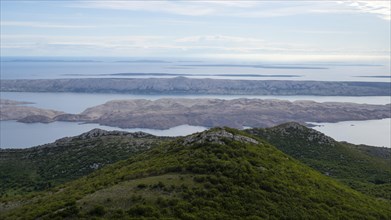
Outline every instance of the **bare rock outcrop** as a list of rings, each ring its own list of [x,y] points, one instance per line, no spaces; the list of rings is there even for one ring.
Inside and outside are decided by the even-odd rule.
[[[214,130],[210,130],[206,132],[202,132],[197,134],[190,135],[183,139],[183,145],[200,144],[206,143],[210,143],[225,144],[223,140],[226,139],[234,141],[236,141],[244,143],[259,144],[260,143],[256,140],[252,138],[246,136],[234,134],[233,133],[228,131],[223,128],[215,128]]]

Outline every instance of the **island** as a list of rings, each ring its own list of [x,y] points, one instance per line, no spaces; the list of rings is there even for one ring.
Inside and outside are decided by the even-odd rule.
[[[195,95],[199,94],[222,95],[305,95],[328,96],[391,96],[391,83],[385,82],[351,82],[329,81],[307,81],[285,80],[244,80],[214,79],[202,78],[204,79],[188,78],[180,76],[171,78],[99,78],[57,79],[35,79],[13,80],[1,80],[1,85],[0,90],[3,92],[66,92],[89,93],[111,93],[134,94],[178,94]]]
[[[390,118],[391,114],[390,110],[391,104],[383,105],[356,104],[352,103],[336,102],[328,102],[320,103],[312,101],[289,101],[270,99],[251,99],[243,98],[230,100],[214,99],[196,99],[174,98],[166,98],[153,101],[142,99],[120,100],[110,101],[104,104],[88,108],[80,114],[69,114],[51,110],[39,109],[32,107],[10,104],[1,106],[1,120],[16,120],[27,123],[40,122],[63,121],[93,123],[115,127],[126,128],[142,128],[165,129],[186,124],[188,125],[210,127],[227,126],[235,128],[252,127],[268,127],[291,121],[302,123],[311,122],[334,122],[354,120],[366,120]]]

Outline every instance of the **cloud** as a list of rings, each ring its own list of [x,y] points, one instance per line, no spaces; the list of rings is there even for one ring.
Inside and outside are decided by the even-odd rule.
[[[158,12],[181,15],[194,16],[221,16],[244,17],[263,17],[286,16],[309,12],[313,6],[318,4],[305,2],[297,3],[286,1],[279,2],[279,1],[272,2],[264,1],[183,1],[171,1],[161,0],[159,1],[82,1],[71,5],[71,7],[92,8],[103,9],[124,10],[137,11]]]
[[[177,38],[174,42],[176,46],[180,46],[188,50],[207,50],[212,53],[216,51],[223,51],[228,53],[232,52],[253,54],[254,53],[290,53],[313,54],[319,53],[324,54],[341,54],[348,52],[360,54],[385,54],[389,53],[389,50],[370,50],[366,49],[333,47],[334,48],[326,48],[319,45],[312,45],[295,43],[275,42],[270,42],[262,39],[256,38],[236,36],[218,35],[199,35],[195,36],[190,36],[181,38]],[[314,33],[318,34],[320,33],[316,32]]]
[[[391,20],[391,3],[389,0],[383,1],[379,1],[373,0],[375,1],[369,1],[356,0],[352,1],[342,1],[338,3],[343,4],[344,4],[355,9],[356,10],[365,13],[369,13],[374,14],[381,18],[385,20]]]
[[[122,10],[143,11],[158,12],[163,12],[184,15],[199,16],[204,15],[211,14],[215,12],[213,8],[206,7],[202,4],[192,2],[182,1],[165,1],[160,1],[96,1],[80,2],[77,4],[73,4],[72,7],[97,8],[109,9]]]
[[[80,55],[103,54],[107,56],[154,56],[158,55],[171,56],[182,56],[197,57],[197,56],[209,58],[214,56],[221,57],[244,59],[244,58],[253,59],[260,57],[279,60],[279,56],[283,59],[290,59],[294,60],[296,55],[298,59],[323,59],[354,57],[362,59],[366,58],[379,59],[389,56],[390,50],[375,50],[344,48],[327,48],[317,45],[312,47],[308,45],[296,44],[280,42],[269,42],[262,39],[239,36],[213,35],[199,35],[182,37],[146,35],[132,36],[56,36],[36,35],[1,35],[1,48],[6,55],[10,51],[26,54],[52,55],[53,54],[65,55],[68,53],[76,55]]]
[[[47,23],[35,22],[17,21],[1,21],[0,24],[2,26],[10,26],[23,27],[42,28],[63,28],[67,29],[82,28],[94,28],[97,26],[83,25],[75,25],[57,24]]]
[[[274,3],[265,1],[169,1],[165,0],[155,1],[115,1],[90,1],[84,2],[82,1],[72,5],[72,7],[93,8],[103,9],[124,10],[139,11],[158,12],[190,16],[204,16],[208,15],[221,16],[257,17],[278,16],[297,14],[301,12],[295,9],[300,8],[295,5],[292,8],[291,3],[279,2],[279,5],[275,5]],[[281,6],[283,9],[276,9],[276,6]]]
[[[62,36],[40,35],[1,35],[1,49],[4,54],[12,55],[13,54],[22,54],[27,55],[31,54],[43,56],[52,55],[56,55],[65,56],[71,54],[74,56],[87,56],[92,54],[96,54],[108,56],[149,56],[159,54],[165,55],[171,53],[184,51],[189,48],[169,43],[173,41],[164,36],[150,36],[146,35],[130,36]]]
[[[17,21],[1,21],[0,24],[3,27],[9,26],[12,27],[19,27],[40,28],[45,28],[66,29],[84,29],[89,28],[87,29],[96,28],[113,28],[134,27],[141,27],[141,25],[125,24],[112,24],[86,25],[81,25],[63,24],[47,23],[43,22]]]
[[[185,43],[239,43],[243,44],[256,43],[261,43],[264,41],[261,39],[245,37],[230,36],[220,35],[205,35],[203,36],[193,36],[182,38],[177,39],[176,42]]]
[[[72,7],[95,8],[102,9],[125,10],[137,11],[158,12],[190,16],[218,16],[241,17],[271,17],[290,16],[302,14],[313,14],[354,13],[364,13],[377,14],[381,19],[390,20],[390,13],[391,7],[389,1],[364,1],[360,0],[342,1],[173,1],[161,0],[159,1],[83,1],[72,4]]]
[[[355,54],[294,54],[290,53],[288,54],[274,53],[270,54],[254,53],[250,54],[224,53],[215,53],[213,54],[198,54],[197,57],[201,57],[215,59],[222,59],[245,60],[252,60],[257,61],[261,60],[266,62],[270,61],[271,62],[314,62],[318,61],[323,62],[349,62],[356,61],[354,62],[365,61],[385,61],[390,62],[390,56],[384,55],[377,55]]]

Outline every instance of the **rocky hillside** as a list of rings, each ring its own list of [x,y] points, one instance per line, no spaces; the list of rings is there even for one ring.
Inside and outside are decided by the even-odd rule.
[[[389,219],[391,215],[389,203],[362,194],[304,165],[262,140],[237,130],[217,128],[167,142],[143,152],[132,155],[126,160],[107,166],[79,179],[54,188],[47,192],[35,193],[25,197],[1,198],[0,203],[0,218],[13,219],[89,219],[93,218],[112,219],[168,218],[173,219]]]

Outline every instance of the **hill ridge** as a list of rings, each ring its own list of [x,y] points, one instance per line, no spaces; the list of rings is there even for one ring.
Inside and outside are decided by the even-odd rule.
[[[320,218],[327,219],[343,218],[348,219],[386,219],[390,217],[389,203],[366,196],[302,164],[263,141],[236,129],[218,128],[202,132],[195,135],[177,138],[131,156],[127,159],[102,168],[88,175],[54,188],[47,192],[35,194],[34,199],[25,198],[25,203],[20,204],[17,199],[0,200],[0,209],[5,210],[0,217],[13,218],[39,218],[43,219],[64,218],[81,219],[95,217],[106,219],[170,218],[179,219],[279,219],[283,218],[296,219]],[[194,141],[184,145],[185,140],[190,137]]]

